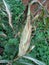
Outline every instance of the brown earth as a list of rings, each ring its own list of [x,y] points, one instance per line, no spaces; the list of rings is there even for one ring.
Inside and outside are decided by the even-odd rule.
[[[36,12],[34,11],[38,8],[38,4],[37,3],[33,5],[31,5],[31,12],[34,13]],[[43,6],[47,8],[48,12],[49,10],[49,0],[46,0],[43,5]],[[22,0],[23,3],[26,7],[27,5],[29,1],[30,0]],[[41,3],[45,0],[37,0],[40,1]],[[37,11],[40,12],[40,11],[41,10]]]

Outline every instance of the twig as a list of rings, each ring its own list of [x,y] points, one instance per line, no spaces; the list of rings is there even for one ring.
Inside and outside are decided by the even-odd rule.
[[[13,61],[14,62],[20,58],[22,58],[18,56],[16,57],[15,58]]]
[[[20,32],[16,33],[18,34],[15,34],[14,38],[15,36],[15,38],[20,35]]]
[[[28,50],[26,54],[27,54],[33,50],[35,46],[36,45],[32,45],[29,50]]]
[[[49,13],[47,9],[47,7],[46,9],[44,5],[43,7],[43,4],[38,1],[39,5],[43,8],[46,13],[47,17],[49,14]],[[47,15],[47,13],[48,13],[48,14]]]
[[[40,14],[38,14],[34,17],[33,17],[32,21],[36,20],[36,18],[37,20]]]
[[[35,3],[38,3],[40,5],[38,9],[34,14],[35,15],[42,7],[45,11],[45,12],[49,13],[48,12],[47,9],[42,5],[47,1],[45,0],[41,3],[41,2],[37,0],[34,0],[30,2],[30,6],[31,5]],[[49,17],[48,13],[47,15]]]

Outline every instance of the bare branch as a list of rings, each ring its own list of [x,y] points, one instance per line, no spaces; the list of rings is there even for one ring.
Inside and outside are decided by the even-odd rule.
[[[20,32],[16,33],[18,34],[15,34],[14,38],[15,36],[15,38],[20,35]]]

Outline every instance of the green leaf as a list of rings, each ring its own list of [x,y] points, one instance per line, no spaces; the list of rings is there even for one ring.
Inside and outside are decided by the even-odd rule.
[[[25,58],[34,62],[39,65],[47,65],[45,63],[33,58],[27,56],[23,56],[23,58]]]

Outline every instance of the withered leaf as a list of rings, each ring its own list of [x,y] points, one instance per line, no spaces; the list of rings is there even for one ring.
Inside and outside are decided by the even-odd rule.
[[[22,56],[25,55],[30,45],[30,41],[31,33],[31,26],[30,22],[31,22],[30,18],[30,14],[29,13],[31,12],[28,11],[27,21],[23,31],[22,34],[20,41],[19,47],[19,51],[18,56]]]
[[[10,11],[8,7],[6,2],[4,1],[6,0],[3,0],[3,2],[5,6],[6,11],[8,15],[9,20],[9,24],[13,30],[12,20],[12,16]]]
[[[19,48],[19,54],[17,55],[21,56],[25,54],[26,54],[26,52],[28,49],[30,45],[30,41],[31,31],[31,27],[30,22],[27,22],[23,31],[22,34],[20,41]]]

